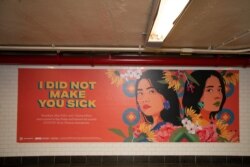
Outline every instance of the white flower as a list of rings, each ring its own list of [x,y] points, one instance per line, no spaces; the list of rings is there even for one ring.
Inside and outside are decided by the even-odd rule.
[[[142,74],[141,70],[137,69],[139,70],[136,70],[134,75],[136,79],[139,79],[140,78]]]
[[[185,118],[181,121],[183,125],[183,126],[187,129],[189,133],[194,134],[195,134],[197,130],[202,130],[202,127],[197,124],[192,123],[191,120],[187,119],[189,118]]]
[[[142,74],[141,70],[137,70],[135,76],[136,79],[140,79],[140,78]]]
[[[127,70],[127,75],[131,78],[135,77],[134,76],[134,72],[131,70]]]
[[[124,73],[120,75],[121,77],[122,78],[126,80],[127,82],[128,80],[128,74],[126,73]]]
[[[183,126],[185,127],[191,125],[192,123],[188,118],[184,118],[182,121]]]
[[[130,69],[126,71],[126,73],[121,74],[121,77],[127,80],[130,79],[139,79],[140,78],[142,74],[141,70],[137,69],[138,70],[132,70]]]
[[[189,133],[194,134],[196,133],[196,125],[192,124],[191,124],[187,126],[186,125],[186,129],[187,129]]]

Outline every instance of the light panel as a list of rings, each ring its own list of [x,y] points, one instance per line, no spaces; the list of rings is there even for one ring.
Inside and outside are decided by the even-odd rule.
[[[150,34],[148,42],[163,42],[163,41],[171,30],[174,24],[174,22],[186,6],[189,1],[190,0],[161,0],[158,12],[152,29]]]

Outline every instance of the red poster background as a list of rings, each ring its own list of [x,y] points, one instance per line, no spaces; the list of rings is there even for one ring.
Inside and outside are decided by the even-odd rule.
[[[17,135],[17,142],[123,142],[123,139],[119,136],[111,132],[109,129],[114,128],[119,128],[126,135],[128,135],[128,127],[124,122],[122,116],[125,110],[129,108],[133,108],[136,109],[135,97],[129,97],[125,95],[121,87],[111,84],[111,80],[106,76],[107,70],[101,69],[19,69],[18,78],[18,112]],[[41,108],[38,103],[39,99],[45,99],[49,100],[49,93],[50,89],[46,89],[45,88],[39,89],[39,81],[44,83],[48,81],[53,81],[55,84],[57,81],[69,83],[72,82],[96,82],[93,90],[86,89],[86,96],[85,100],[95,100],[96,108],[69,108],[65,106],[60,108],[53,107],[51,108]],[[239,117],[238,110],[239,89],[236,85],[233,96],[228,98],[224,106],[226,108],[236,111],[233,125],[230,127],[233,129],[239,129]],[[72,99],[75,100],[84,100],[82,99]],[[71,89],[62,89],[68,91]],[[61,90],[59,89],[51,89],[52,90]]]
[[[127,127],[122,120],[122,113],[126,108],[135,106],[135,102],[134,98],[129,98],[125,96],[120,88],[110,84],[110,81],[105,74],[106,70],[86,70],[64,69],[19,69],[18,94],[18,121],[17,142],[54,142],[61,141],[59,142],[73,141],[94,141],[98,142],[103,141],[105,142],[110,141],[121,141],[120,137],[115,135],[108,130],[110,128],[118,127],[122,129],[126,132]],[[94,81],[96,82],[94,90],[86,90],[86,99],[96,100],[96,108],[69,108],[65,107],[61,108],[40,108],[37,101],[39,99],[48,99],[48,94],[49,90],[39,89],[38,86],[39,81],[64,81],[68,83],[74,81],[86,82],[87,81]],[[71,121],[62,121],[67,119],[71,120],[77,117],[79,121],[73,121],[76,122],[81,122],[86,118],[90,119],[85,124],[77,123],[73,124],[69,123]],[[46,118],[50,118],[53,120],[61,119],[58,121],[51,121]],[[42,120],[49,120],[47,121],[40,121]]]

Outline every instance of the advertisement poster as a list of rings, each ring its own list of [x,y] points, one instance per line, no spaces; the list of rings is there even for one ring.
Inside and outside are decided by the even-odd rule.
[[[30,142],[229,142],[236,143],[240,141],[239,122],[239,70],[182,70],[134,68],[120,69],[67,69],[45,68],[41,69],[29,68],[20,68],[18,72],[18,111],[17,134],[17,142],[23,143]]]

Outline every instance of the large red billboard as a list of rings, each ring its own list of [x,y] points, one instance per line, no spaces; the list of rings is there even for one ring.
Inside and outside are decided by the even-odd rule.
[[[18,74],[18,112],[17,135],[17,142],[239,142],[239,70],[174,70],[134,68],[122,69],[52,69],[46,68],[42,69],[20,68]]]

